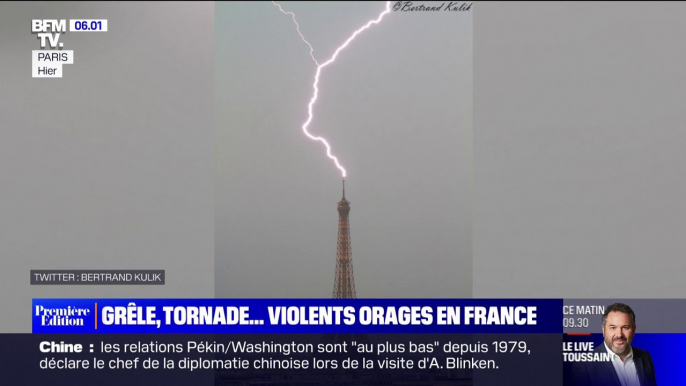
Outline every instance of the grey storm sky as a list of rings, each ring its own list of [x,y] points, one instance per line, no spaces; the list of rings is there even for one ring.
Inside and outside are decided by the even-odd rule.
[[[379,23],[357,37],[320,76],[320,93],[310,131],[325,137],[348,172],[346,195],[351,202],[351,235],[357,297],[469,297],[472,293],[471,224],[472,144],[472,12],[392,12]],[[330,297],[334,282],[337,224],[336,204],[341,197],[341,176],[319,143],[307,139],[302,132],[316,68],[291,19],[270,2],[222,2],[215,5],[215,129],[214,156],[216,224],[215,231],[216,258],[215,283],[217,296],[244,297]],[[285,10],[294,12],[303,34],[312,45],[315,57],[323,63],[352,32],[383,12],[384,2],[304,3],[282,3]]]
[[[213,201],[212,149],[213,51],[213,3],[194,2],[0,2],[0,118],[0,284],[0,332],[31,332],[30,314],[24,311],[33,298],[121,297],[125,298],[190,297],[210,297],[214,294]],[[30,53],[41,45],[30,27],[31,19],[54,19],[95,18],[108,20],[108,32],[89,33],[65,32],[60,38],[65,50],[74,50],[74,64],[64,65],[61,79],[32,79]],[[60,285],[29,285],[30,269],[165,269],[167,279],[164,286]],[[163,26],[173,26],[184,33],[177,33]]]

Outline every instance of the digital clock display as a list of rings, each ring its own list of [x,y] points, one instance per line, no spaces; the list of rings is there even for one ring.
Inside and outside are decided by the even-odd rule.
[[[72,32],[94,31],[97,32],[107,32],[107,20],[81,19],[70,19],[70,27],[69,31]]]

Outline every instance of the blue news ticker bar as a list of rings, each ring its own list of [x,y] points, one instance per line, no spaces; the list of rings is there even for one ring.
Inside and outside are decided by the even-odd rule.
[[[562,333],[562,299],[32,299],[32,333],[264,333]],[[459,324],[441,325],[437,323],[437,311],[439,307],[459,307],[463,317],[465,307],[478,307],[536,307],[535,325],[483,325],[465,324],[462,317]],[[248,307],[248,320],[263,321],[263,324],[203,325],[181,324],[165,324],[166,318],[162,307],[219,307]],[[301,323],[294,325],[271,324],[268,311],[269,307],[304,307],[303,319],[307,319],[310,307],[354,307],[355,322],[349,325],[317,325]],[[365,307],[394,308],[396,312],[402,307],[431,307],[431,324],[407,325],[366,325],[360,322],[361,311]],[[114,307],[119,307],[120,312],[125,308],[145,319],[149,308],[155,311],[155,319],[160,320],[159,325],[138,324],[126,325],[107,324],[104,318],[108,318],[111,324]],[[187,315],[189,308],[178,311]]]

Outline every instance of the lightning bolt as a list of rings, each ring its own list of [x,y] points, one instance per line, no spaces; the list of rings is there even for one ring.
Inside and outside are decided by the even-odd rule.
[[[387,0],[385,9],[378,17],[367,22],[365,25],[354,31],[354,33],[346,39],[344,43],[337,48],[331,58],[319,65],[313,54],[313,49],[310,43],[304,37],[300,31],[299,26],[295,19],[295,15],[291,12],[287,12],[282,9],[280,5],[272,1],[273,4],[279,7],[280,11],[287,15],[291,15],[301,39],[310,47],[310,54],[317,67],[313,85],[313,95],[308,105],[308,118],[302,126],[302,129],[306,136],[313,140],[318,141],[324,144],[328,158],[332,159],[338,169],[341,171],[343,178],[348,174],[345,169],[331,151],[331,147],[324,137],[312,135],[307,129],[313,119],[313,107],[318,98],[319,90],[318,85],[322,69],[335,61],[339,53],[349,45],[359,34],[368,29],[373,25],[380,23],[384,16],[391,12],[391,2]]]
[[[305,44],[307,44],[310,49],[310,55],[315,64],[319,65],[316,59],[313,54],[314,49],[313,49],[312,45],[308,42],[300,31],[299,26],[295,18],[295,14],[292,12],[288,12],[282,9],[281,5],[273,1],[272,2],[273,4],[278,7],[281,12],[287,15],[291,15],[292,19],[296,26],[296,29],[302,40]]]

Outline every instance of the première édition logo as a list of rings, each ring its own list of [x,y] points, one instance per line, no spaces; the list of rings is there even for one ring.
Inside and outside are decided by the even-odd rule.
[[[71,306],[55,308],[46,308],[38,304],[35,308],[35,316],[40,318],[41,326],[84,326],[84,318],[90,315],[91,310],[87,308],[80,308]]]

